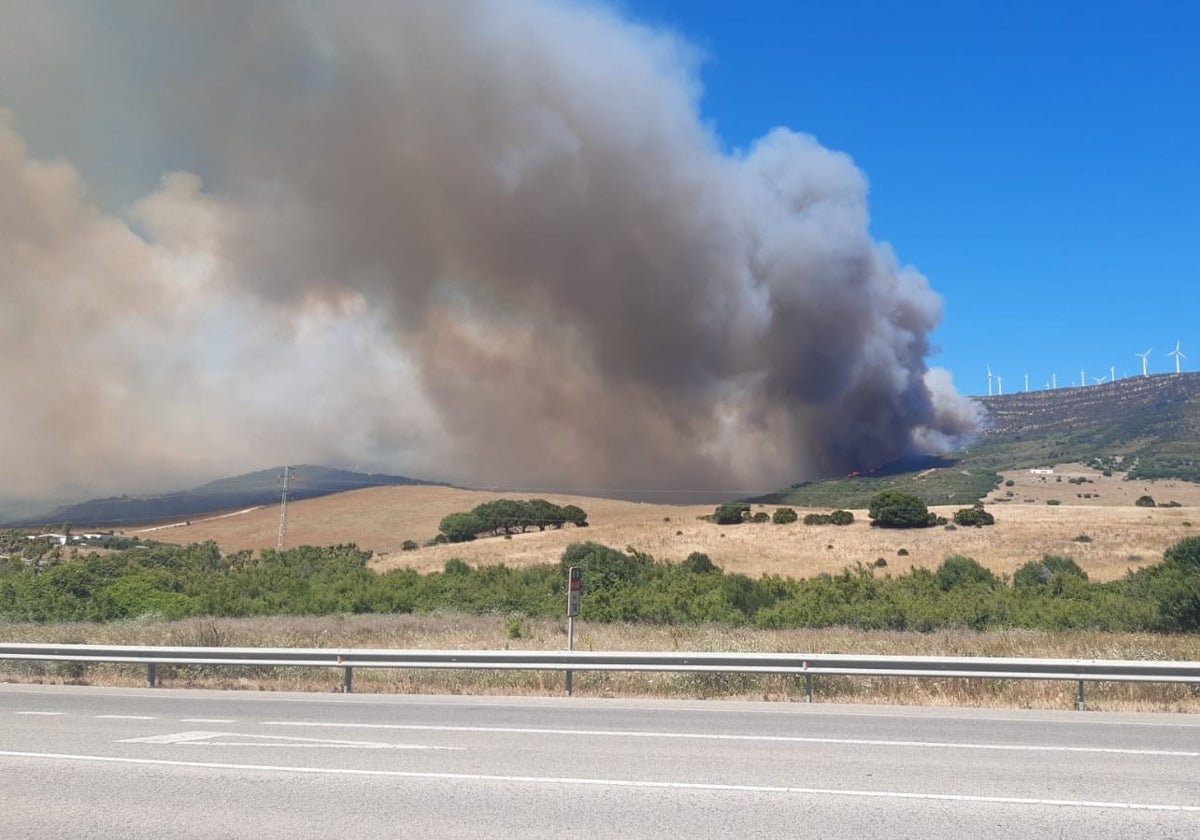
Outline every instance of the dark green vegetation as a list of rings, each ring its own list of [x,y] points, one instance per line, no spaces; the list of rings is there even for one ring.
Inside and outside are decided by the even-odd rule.
[[[930,513],[925,503],[918,497],[895,490],[888,490],[879,493],[872,497],[868,506],[868,516],[872,521],[872,526],[886,528],[923,528],[937,524],[936,516]]]
[[[805,525],[828,525],[845,526],[854,523],[854,515],[849,511],[838,509],[829,514],[811,513],[805,516],[803,521]]]
[[[952,518],[956,525],[981,527],[995,525],[995,517],[989,512],[985,510],[982,502],[978,502],[974,506],[957,510]]]
[[[449,514],[440,521],[439,530],[447,542],[462,542],[474,540],[482,532],[496,536],[523,533],[531,527],[540,530],[560,528],[569,523],[581,528],[588,525],[586,512],[576,505],[559,506],[543,499],[521,500],[500,499],[478,505],[470,512]]]
[[[32,526],[69,522],[78,527],[187,518],[201,514],[279,503],[282,487],[281,479],[283,468],[279,467],[215,481],[190,490],[140,497],[121,496],[68,505],[12,524]],[[293,468],[289,482],[289,498],[295,500],[317,497],[374,486],[444,485],[401,476],[362,473],[303,464]]]
[[[984,431],[968,448],[949,457],[908,460],[859,475],[808,483],[755,500],[767,503],[814,507],[866,508],[872,495],[889,489],[917,496],[927,504],[972,504],[998,485],[997,471],[1079,462],[1124,474],[1130,479],[1174,478],[1200,483],[1200,372],[1129,378],[1098,386],[1037,391],[977,399],[987,414]]]
[[[439,574],[396,569],[379,575],[368,568],[369,554],[350,545],[222,555],[213,543],[185,547],[149,545],[108,553],[92,552],[69,558],[33,547],[20,535],[6,535],[0,545],[0,621],[111,621],[149,618],[447,612],[555,617],[563,614],[566,569],[576,565],[583,568],[583,617],[598,622],[706,623],[767,628],[834,627],[929,631],[941,628],[1013,628],[1181,632],[1200,631],[1200,538],[1186,538],[1165,553],[1163,562],[1108,583],[1092,583],[1071,560],[1049,556],[1025,564],[1009,583],[967,557],[949,557],[936,570],[919,569],[894,577],[865,565],[801,580],[766,575],[758,579],[722,572],[705,554],[695,553],[679,564],[658,562],[648,554],[586,542],[570,544],[559,562],[515,570],[502,565],[477,567],[452,559]]]
[[[718,505],[712,516],[712,521],[719,525],[727,525],[740,524],[749,517],[751,506],[746,503],[734,502]]]

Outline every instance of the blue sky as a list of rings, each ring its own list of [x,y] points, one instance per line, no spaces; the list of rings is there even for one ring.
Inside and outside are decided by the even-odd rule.
[[[871,181],[872,234],[893,246],[901,262],[916,266],[945,298],[944,326],[934,335],[941,352],[930,363],[950,369],[964,394],[987,393],[986,365],[1003,378],[1005,391],[1044,387],[1055,372],[1060,387],[1087,377],[1141,373],[1139,353],[1151,347],[1150,373],[1174,371],[1168,352],[1182,340],[1185,370],[1200,370],[1200,333],[1195,326],[1200,300],[1200,125],[1200,6],[1185,2],[1093,3],[823,2],[756,0],[752,2],[625,0],[621,7],[636,20],[677,31],[701,50],[702,113],[729,150],[744,148],[777,124],[813,134],[824,146],[848,153]]]

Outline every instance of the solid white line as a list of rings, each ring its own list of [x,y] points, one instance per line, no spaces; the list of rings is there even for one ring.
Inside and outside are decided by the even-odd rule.
[[[1057,745],[1033,745],[869,739],[855,739],[795,736],[774,736],[698,733],[680,733],[626,730],[586,730],[539,728],[352,723],[334,722],[262,721],[263,726],[374,729],[417,731],[545,735],[727,741],[836,745],[951,749],[1014,752],[1057,752],[1162,757],[1200,758],[1200,751],[1061,746]]]
[[[61,712],[43,711],[20,711],[15,714],[30,716],[62,716],[66,713]]]
[[[125,720],[157,720],[158,718],[154,716],[131,715],[109,714],[94,715],[95,718],[100,719]]]
[[[773,785],[736,784],[619,779],[493,775],[470,773],[446,773],[386,770],[350,769],[277,765],[254,765],[217,762],[201,762],[16,751],[0,751],[0,757],[25,758],[136,765],[321,775],[398,778],[426,780],[494,782],[505,783],[677,790],[697,790],[723,792],[775,793],[798,795],[831,796],[972,803],[1200,813],[1200,805],[1119,802],[891,791],[821,788]]]

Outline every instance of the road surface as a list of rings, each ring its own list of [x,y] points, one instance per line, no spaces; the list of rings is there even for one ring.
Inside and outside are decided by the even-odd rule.
[[[885,837],[891,840],[934,837],[1191,838],[1200,836],[1200,716],[927,709],[770,703],[301,694],[0,685],[0,838],[464,837],[515,838],[568,837]]]

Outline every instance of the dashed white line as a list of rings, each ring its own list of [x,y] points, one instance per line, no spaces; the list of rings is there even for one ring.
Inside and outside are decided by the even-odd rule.
[[[55,716],[62,716],[66,713],[61,712],[47,711],[18,711],[17,715],[34,716],[44,716],[48,717]]]
[[[181,722],[186,723],[224,724],[229,724],[238,723],[237,719],[200,718],[188,718],[186,719],[181,719]]]
[[[1200,805],[1059,799],[875,790],[821,788],[775,785],[733,784],[653,780],[495,775],[472,773],[452,773],[224,763],[13,751],[0,751],[2,757],[137,765],[318,775],[374,777],[464,782],[479,782],[668,790],[684,790],[930,801],[1005,805],[1200,813]]]
[[[337,740],[296,736],[260,735],[215,731],[187,731],[160,735],[123,739],[118,743],[144,743],[148,744],[218,746],[223,747],[247,747],[349,749],[436,750],[443,751],[457,751],[465,748],[390,743],[386,742]]]
[[[730,741],[831,745],[896,747],[1014,752],[1050,752],[1186,758],[1200,758],[1200,751],[1093,747],[1060,745],[1012,744],[995,744],[983,743],[789,736],[782,736],[617,730],[586,730],[543,728],[350,723],[342,722],[262,721],[266,726],[402,730],[415,731],[571,736]]]
[[[138,720],[142,721],[157,720],[158,718],[154,716],[132,715],[106,714],[101,714],[94,717],[98,719],[123,720]]]

